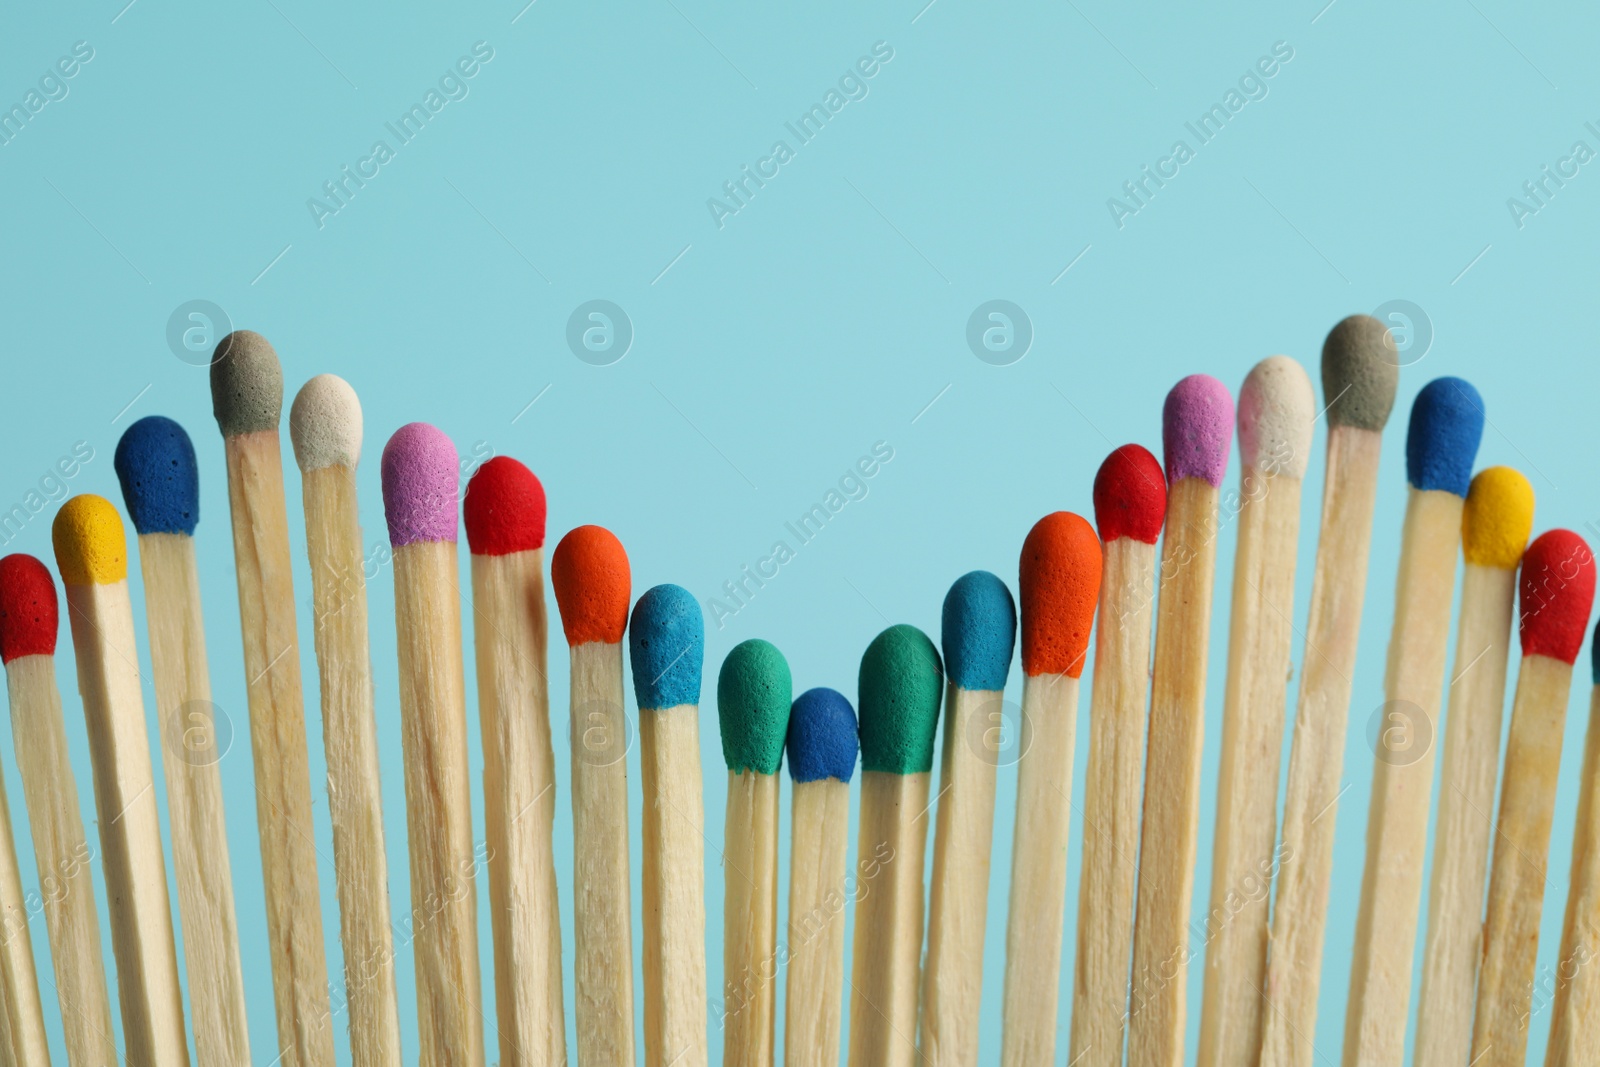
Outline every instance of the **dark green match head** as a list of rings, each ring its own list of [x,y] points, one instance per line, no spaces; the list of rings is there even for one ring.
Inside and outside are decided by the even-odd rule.
[[[884,630],[872,641],[863,655],[859,675],[860,738],[863,770],[907,775],[931,770],[943,685],[943,670],[939,654],[932,641],[918,628],[903,623]]]

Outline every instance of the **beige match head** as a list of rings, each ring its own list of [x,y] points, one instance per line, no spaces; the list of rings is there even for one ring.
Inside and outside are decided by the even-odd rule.
[[[1382,322],[1368,315],[1352,315],[1339,322],[1329,333],[1323,345],[1321,374],[1330,427],[1346,426],[1380,432],[1386,424],[1393,407],[1399,374],[1399,357],[1393,337]]]
[[[284,385],[281,365],[272,346],[260,334],[247,330],[237,330],[223,337],[216,346],[210,366],[210,379],[215,416],[224,437],[229,438],[248,433],[277,429],[280,421]]]
[[[1315,398],[1309,378],[1299,363],[1287,356],[1275,355],[1261,361],[1250,372],[1240,390],[1237,414],[1241,461],[1245,467],[1302,479],[1308,463],[1315,415]]]
[[[1534,491],[1527,478],[1511,467],[1495,466],[1484,469],[1472,478],[1466,498],[1462,518],[1462,535],[1464,555],[1468,563],[1503,570],[1516,570],[1527,546],[1533,523],[1535,504]]]
[[[124,525],[115,507],[105,498],[92,494],[83,494],[70,498],[57,513],[52,529],[53,548],[63,583],[70,586],[109,585],[125,580],[127,569],[127,549]]]
[[[309,380],[300,390],[292,403],[290,415],[290,432],[297,463],[304,473],[340,464],[353,469],[357,466],[362,441],[363,421],[360,403],[355,391],[344,379],[332,374],[321,374]]]

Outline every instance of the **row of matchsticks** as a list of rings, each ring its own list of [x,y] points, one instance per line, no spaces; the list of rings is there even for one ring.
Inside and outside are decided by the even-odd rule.
[[[1337,804],[1383,434],[1397,392],[1397,350],[1383,325],[1363,315],[1340,322],[1321,355],[1329,427],[1324,497],[1282,826],[1277,826],[1299,512],[1318,404],[1301,365],[1279,355],[1258,363],[1240,389],[1196,374],[1173,387],[1164,406],[1164,465],[1137,444],[1115,450],[1093,485],[1096,531],[1083,517],[1057,511],[1036,523],[1021,548],[1019,595],[1023,693],[1002,999],[1001,1061],[1010,1067],[1054,1063],[1062,1017],[1070,1017],[1070,1063],[1169,1067],[1184,1061],[1187,970],[1204,953],[1199,1063],[1311,1065]],[[705,1065],[714,1036],[727,1064],[774,1064],[778,986],[785,986],[784,1063],[976,1065],[1002,704],[1019,611],[1004,581],[978,570],[956,581],[943,604],[941,649],[911,626],[889,627],[866,648],[856,707],[830,689],[796,697],[785,657],[769,642],[738,644],[722,663],[716,687],[722,745],[728,766],[721,995],[707,996],[702,777],[698,745],[704,622],[685,589],[661,584],[632,603],[628,558],[615,536],[596,525],[573,529],[551,557],[551,580],[571,654],[575,1060],[584,1067],[635,1064],[630,819],[641,819],[644,1058],[647,1065]],[[486,843],[474,842],[459,584],[458,456],[439,430],[417,422],[399,429],[381,461],[396,607],[411,914],[396,923],[390,899],[355,477],[362,414],[353,389],[330,374],[298,393],[289,418],[301,470],[344,973],[329,984],[319,892],[279,428],[284,382],[276,353],[244,330],[218,344],[211,391],[225,442],[280,1065],[332,1065],[341,999],[354,1064],[396,1066],[401,1060],[396,940],[414,956],[420,1063],[484,1065],[487,1028],[505,1067],[568,1062],[553,824],[556,786],[546,677],[545,498],[538,479],[505,457],[485,463],[459,502],[470,549]],[[1436,749],[1443,748],[1415,1057],[1417,1063],[1521,1063],[1526,1043],[1559,756],[1572,672],[1587,627],[1596,571],[1587,545],[1568,530],[1529,543],[1534,495],[1526,479],[1506,467],[1471,473],[1484,419],[1474,388],[1457,378],[1432,380],[1416,397],[1405,442],[1409,486],[1350,983],[1345,1064],[1403,1062]],[[251,1063],[239,949],[192,533],[199,517],[195,450],[176,422],[142,419],[124,434],[114,462],[137,535],[195,1053],[202,1065]],[[66,501],[54,522],[93,774],[125,1057],[134,1066],[190,1061],[128,579],[126,538],[117,509],[103,497]],[[44,563],[18,554],[0,561],[0,637],[68,1062],[86,1067],[118,1062],[90,866],[53,663],[58,623],[55,583]],[[1591,1063],[1600,1040],[1600,730],[1590,728],[1548,1063]],[[9,815],[0,807],[0,1046],[10,1063],[49,1063],[43,1015]],[[1223,526],[1237,531],[1209,909],[1191,924],[1215,545]],[[1059,1003],[1078,681],[1096,628],[1070,1011]],[[793,779],[787,923],[778,933],[779,769]],[[478,874],[487,872],[495,1003],[484,1005],[479,981]],[[1460,552],[1459,657],[1440,746],[1434,745]],[[1512,618],[1523,650],[1502,775],[1498,772]],[[851,778],[862,767],[857,856],[848,855]],[[623,690],[626,635],[637,699],[637,757]],[[1222,492],[1236,426],[1243,477]],[[629,813],[628,763],[643,779],[642,811]],[[851,975],[845,980],[845,912],[854,909]]]

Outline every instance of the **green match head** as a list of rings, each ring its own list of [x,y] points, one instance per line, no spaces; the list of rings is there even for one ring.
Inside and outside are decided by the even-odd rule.
[[[863,770],[907,774],[927,772],[931,769],[943,686],[943,670],[938,651],[931,640],[917,627],[900,623],[883,631],[872,641],[863,655],[859,675],[859,697],[860,739]]]
[[[789,667],[783,654],[770,642],[750,638],[729,651],[720,670],[717,688],[718,711],[724,755],[728,768],[736,772],[748,770],[763,774],[776,774],[780,768],[792,699],[792,681]]]

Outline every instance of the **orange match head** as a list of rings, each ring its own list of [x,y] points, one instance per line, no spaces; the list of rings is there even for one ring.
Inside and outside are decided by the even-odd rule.
[[[1020,561],[1022,660],[1025,675],[1065,674],[1075,678],[1081,675],[1092,630],[1101,579],[1102,547],[1091,525],[1078,515],[1065,511],[1049,514],[1036,523],[1025,540]]]
[[[557,544],[551,566],[552,583],[568,644],[574,646],[590,642],[619,643],[625,632],[631,595],[631,574],[626,551],[614,534],[600,526],[588,525],[573,529]]]

